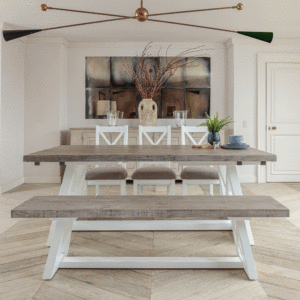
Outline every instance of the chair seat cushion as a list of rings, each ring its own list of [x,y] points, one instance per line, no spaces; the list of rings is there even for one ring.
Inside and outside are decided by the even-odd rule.
[[[110,166],[112,167],[101,167],[92,169],[87,171],[85,179],[88,180],[123,180],[127,178],[128,173],[126,169],[122,167],[114,166]]]
[[[133,172],[132,177],[133,180],[137,179],[144,180],[152,180],[163,179],[161,180],[167,179],[165,180],[172,179],[176,179],[176,173],[171,169],[167,167],[160,166],[154,167],[143,167],[138,169]]]
[[[181,179],[188,179],[193,180],[197,179],[204,180],[217,180],[219,179],[219,175],[217,170],[215,168],[211,167],[197,167],[191,166],[193,167],[187,167],[183,169],[180,176],[181,176]]]

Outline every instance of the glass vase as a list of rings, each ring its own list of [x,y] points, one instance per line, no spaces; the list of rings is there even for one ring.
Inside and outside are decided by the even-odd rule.
[[[209,132],[208,135],[208,143],[212,145],[215,143],[219,143],[220,141],[220,136],[219,132]]]

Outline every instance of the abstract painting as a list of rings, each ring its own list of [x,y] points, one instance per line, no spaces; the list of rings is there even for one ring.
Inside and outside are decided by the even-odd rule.
[[[138,118],[138,108],[139,103],[142,99],[135,87],[131,79],[126,73],[124,64],[129,64],[134,65],[138,57],[86,57],[86,119],[93,119],[101,117],[97,111],[97,103],[102,100],[108,100],[115,101],[118,110],[124,112],[124,118]],[[158,118],[172,118],[174,110],[188,110],[188,118],[200,119],[205,117],[205,112],[210,113],[210,87],[211,83],[210,58],[204,57],[199,57],[188,67],[179,68],[174,75],[168,81],[165,87],[161,89],[159,94],[153,100],[158,104]],[[151,57],[152,60],[158,60],[158,57]],[[191,59],[187,57],[182,59],[188,60]]]

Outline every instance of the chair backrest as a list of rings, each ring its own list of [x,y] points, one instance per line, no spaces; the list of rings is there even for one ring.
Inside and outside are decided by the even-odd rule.
[[[187,136],[189,138],[193,145],[201,145],[208,135],[208,128],[205,126],[198,126],[200,127],[192,126],[182,126],[181,129],[181,144],[184,145],[186,144],[185,140],[185,136]],[[198,143],[195,140],[191,135],[190,133],[200,133],[205,133]]]
[[[102,137],[107,144],[108,145],[116,145],[117,143],[121,138],[123,135],[123,145],[128,145],[128,125],[120,126],[98,126],[97,124],[96,129],[96,145],[100,145],[100,136]],[[119,133],[115,139],[111,142],[104,133]],[[108,165],[106,164],[112,165],[112,164],[116,165],[116,163],[104,162],[106,163],[101,163],[101,165]],[[126,168],[126,163],[120,162],[117,164],[121,164],[123,168]],[[96,165],[97,168],[100,165]]]
[[[143,145],[143,136],[145,136],[148,141],[149,141],[151,145],[159,145],[165,136],[167,137],[167,145],[171,145],[171,127],[170,125],[166,126],[145,126],[139,125],[139,145]],[[158,140],[156,141],[153,140],[148,134],[149,133],[162,133],[162,134]]]
[[[96,145],[100,145],[100,136],[102,137],[107,144],[108,145],[116,145],[117,143],[121,138],[123,135],[123,145],[128,145],[128,127],[127,125],[123,126],[98,126],[97,124],[96,129]],[[119,133],[119,135],[111,142],[107,137],[105,134],[106,133]]]
[[[170,125],[166,126],[145,126],[139,125],[139,145],[143,145],[143,136],[148,140],[151,145],[159,145],[166,136],[167,141],[167,145],[171,145],[171,127]],[[162,162],[140,162],[140,167],[141,167],[145,164],[152,164],[150,165],[157,164],[166,164],[169,168],[170,166],[170,162],[164,162],[166,161]],[[150,137],[148,133],[162,133],[162,135],[155,141]]]

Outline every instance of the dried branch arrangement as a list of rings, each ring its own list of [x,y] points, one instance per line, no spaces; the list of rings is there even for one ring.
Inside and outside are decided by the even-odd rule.
[[[200,52],[207,49],[203,49],[203,46],[192,48],[186,50],[173,57],[168,57],[168,51],[171,45],[166,50],[165,56],[160,56],[160,49],[158,52],[158,59],[156,60],[151,59],[152,57],[149,53],[152,43],[148,43],[144,49],[141,56],[139,58],[134,64],[126,63],[124,65],[126,73],[132,80],[143,99],[152,99],[159,93],[160,89],[165,88],[169,79],[175,74],[178,68],[186,67],[193,67],[197,61],[197,56],[199,56]],[[185,57],[189,57],[189,60],[186,60]]]

